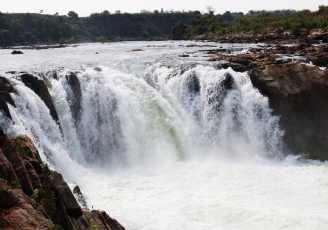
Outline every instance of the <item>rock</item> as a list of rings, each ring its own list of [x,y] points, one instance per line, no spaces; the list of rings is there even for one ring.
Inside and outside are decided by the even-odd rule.
[[[39,176],[32,165],[28,160],[24,160],[25,167],[29,176],[30,180],[34,190],[37,189],[38,189],[40,194],[42,194],[42,191],[43,187]]]
[[[134,49],[130,51],[136,52],[134,51],[145,51],[141,49]]]
[[[18,189],[12,190],[12,195],[16,197],[15,202],[19,201],[19,204],[13,202],[11,206],[6,208],[0,209],[0,220],[1,218],[0,227],[2,229],[27,229],[25,230],[34,229],[51,229],[54,225],[42,208],[42,206],[32,199],[25,195],[22,191]]]
[[[316,52],[307,54],[305,57],[309,59],[314,65],[323,66],[327,66],[328,64],[328,46],[326,45],[320,45],[322,46],[318,46],[315,48]]]
[[[2,95],[0,95],[0,110],[3,110],[4,114],[9,118],[12,120],[12,118],[7,104],[4,96]]]
[[[189,55],[185,54],[181,55],[177,55],[180,57],[189,57]]]
[[[3,77],[0,76],[0,91],[5,91],[11,93],[9,92],[13,92],[13,87],[11,83],[7,78]]]
[[[10,187],[7,185],[6,180],[2,179],[0,179],[0,207],[10,207],[21,204],[20,203],[20,200],[14,195]]]
[[[77,200],[81,205],[83,209],[87,209],[87,204],[81,191],[79,187],[80,186],[75,186],[73,190],[73,193],[77,199]]]
[[[114,219],[113,219],[104,211],[100,211],[93,210],[90,212],[88,211],[84,211],[85,216],[86,216],[90,223],[91,218],[94,226],[97,226],[99,230],[125,230],[125,228],[118,222]]]
[[[19,136],[15,137],[12,137],[11,140],[15,141],[13,142],[17,141],[17,138],[19,137],[20,142],[20,146],[22,150],[29,153],[29,158],[33,158],[37,160],[40,165],[44,164],[43,163],[39,154],[38,150],[31,139],[25,134],[20,134]],[[31,159],[28,160],[34,165],[35,164],[31,162]],[[43,168],[43,166],[39,166],[42,168]]]
[[[1,141],[1,148],[3,152],[8,151],[10,151],[11,156],[10,159],[8,159],[12,166],[18,179],[20,179],[23,192],[28,195],[33,194],[34,194],[33,186],[32,185],[24,163],[20,156],[19,152],[18,152],[16,147],[11,140],[6,134],[4,134]]]
[[[50,94],[46,85],[44,81],[30,74],[25,74],[21,75],[21,77],[22,80],[25,85],[30,88],[44,101],[45,105],[49,108],[51,116],[52,116],[54,120],[58,122],[59,120],[58,115],[52,102]]]
[[[285,64],[273,64],[253,69],[249,73],[252,83],[256,87],[265,95],[269,97],[270,106],[276,114],[281,116],[280,122],[282,127],[285,131],[284,140],[290,150],[296,154],[308,154],[310,159],[318,159],[323,161],[328,160],[328,122],[327,118],[328,110],[328,70],[322,71],[318,67],[295,63],[287,63]]]
[[[9,103],[16,108],[17,108],[17,107],[9,92],[4,91],[0,91],[0,95],[2,95],[4,97],[5,101]]]
[[[88,222],[75,198],[67,184],[64,180],[61,174],[55,171],[52,171],[52,186],[55,192],[56,200],[56,211],[52,218],[54,222],[59,224],[65,229],[86,229],[90,226]]]
[[[7,158],[3,153],[1,149],[0,150],[0,178],[4,179],[10,184],[12,181],[16,181],[17,179],[16,175],[13,168],[11,164],[8,160]],[[7,152],[9,158],[11,157],[11,153],[8,152],[9,149],[4,150]],[[2,139],[3,136],[1,136],[0,139],[1,139]]]
[[[14,52],[13,50],[11,54],[23,54],[23,52],[22,51],[18,51],[14,50]]]
[[[69,103],[72,113],[72,115],[76,122],[80,120],[81,110],[81,103],[82,93],[80,83],[75,73],[71,72],[66,75],[66,78],[70,87],[71,87],[73,94],[72,96],[71,94],[70,103]]]

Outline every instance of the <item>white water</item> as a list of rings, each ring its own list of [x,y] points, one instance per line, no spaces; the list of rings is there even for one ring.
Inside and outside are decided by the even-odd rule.
[[[27,51],[21,56],[10,55],[8,50],[0,50],[1,67],[0,73],[11,79],[16,91],[12,95],[18,108],[9,106],[15,125],[11,125],[1,113],[1,124],[9,135],[26,133],[33,138],[40,151],[42,159],[49,162],[53,168],[61,172],[73,187],[73,182],[79,185],[90,208],[103,209],[128,229],[296,229],[328,229],[327,164],[314,161],[301,161],[296,157],[283,155],[282,131],[278,125],[278,118],[271,115],[267,100],[252,85],[246,73],[236,73],[231,70],[217,70],[213,64],[205,62],[204,54],[197,51],[203,48],[186,48],[179,46],[192,43],[191,42],[136,42],[113,44],[91,44],[56,50]],[[8,70],[19,70],[33,71],[46,81],[60,119],[60,128],[52,119],[47,108],[39,97],[22,83],[16,75],[3,73]],[[68,71],[76,71],[81,85],[82,94],[80,119],[74,120],[70,105],[74,99],[65,76]],[[192,52],[188,59],[179,58],[178,54]],[[225,87],[229,73],[232,80],[231,87]],[[48,70],[55,70],[58,76],[56,80]],[[127,52],[136,48],[146,50],[139,52]],[[97,72],[93,67],[100,67],[103,71]]]

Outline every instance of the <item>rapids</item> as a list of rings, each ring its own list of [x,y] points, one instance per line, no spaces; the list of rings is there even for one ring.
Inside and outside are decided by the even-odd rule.
[[[167,42],[135,42],[100,44],[82,44],[63,49],[33,50],[24,50],[24,55],[10,55],[10,50],[0,50],[1,67],[0,74],[10,79],[15,89],[12,96],[18,108],[9,105],[14,124],[0,112],[0,124],[9,135],[28,134],[38,147],[42,159],[50,164],[52,168],[61,172],[72,188],[77,184],[81,188],[89,208],[103,209],[129,230],[146,229],[205,229],[328,229],[327,162],[304,160],[298,156],[289,156],[284,152],[283,131],[279,126],[279,117],[273,116],[268,101],[252,84],[247,73],[238,73],[230,69],[219,69],[219,63],[209,63],[201,50],[211,48],[185,47],[191,41]],[[59,117],[59,124],[53,120],[46,105],[33,91],[22,83],[18,74],[5,73],[10,70],[32,73],[45,81]],[[78,100],[65,77],[72,72],[77,75],[82,93]],[[235,53],[244,52],[257,45],[227,44],[221,46]],[[180,54],[189,54],[188,58],[180,58]],[[137,52],[130,51],[137,48],[144,50]],[[211,45],[216,43],[200,43]]]

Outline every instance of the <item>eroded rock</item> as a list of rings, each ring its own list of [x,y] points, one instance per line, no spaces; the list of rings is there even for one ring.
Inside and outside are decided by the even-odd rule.
[[[285,131],[284,140],[288,147],[296,154],[308,154],[309,158],[314,159],[318,159],[323,161],[328,160],[328,122],[327,118],[328,110],[328,70],[322,71],[319,67],[296,63],[280,64],[268,65],[261,68],[252,69],[249,73],[252,83],[256,87],[265,95],[269,97],[270,105],[273,109],[275,113],[281,116],[280,122],[282,127]]]

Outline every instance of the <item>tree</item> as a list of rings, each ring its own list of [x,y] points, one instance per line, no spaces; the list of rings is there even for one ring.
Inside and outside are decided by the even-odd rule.
[[[209,14],[213,15],[215,10],[215,8],[209,5],[207,5],[206,8]]]
[[[222,17],[224,21],[229,21],[230,23],[233,19],[233,18],[230,11],[226,11],[223,15]]]
[[[68,17],[72,20],[78,20],[79,18],[77,13],[73,11],[69,11],[67,15],[68,15]]]

